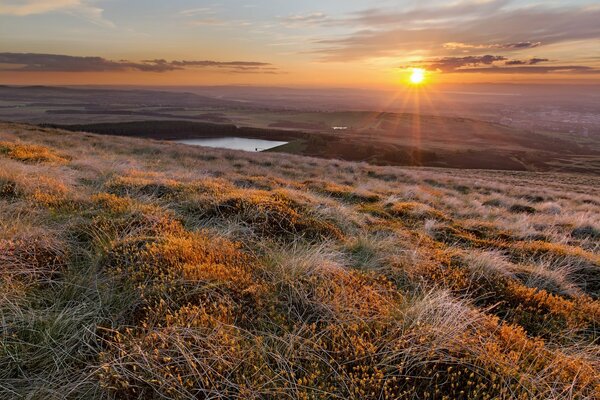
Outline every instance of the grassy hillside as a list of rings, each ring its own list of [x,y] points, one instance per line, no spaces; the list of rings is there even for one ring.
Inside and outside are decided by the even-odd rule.
[[[14,124],[0,124],[0,398],[331,399],[594,399],[600,397],[600,200],[595,196],[600,180],[595,176],[383,167],[278,154],[255,154],[200,148],[146,140],[65,132]]]
[[[70,125],[42,124],[42,127],[63,129],[77,132],[82,131],[102,134],[168,140],[225,137],[241,137],[291,142],[269,151],[382,165],[420,166],[469,169],[549,171],[593,174],[600,175],[600,148],[594,137],[587,140],[529,132],[473,119],[404,114],[364,112],[347,112],[342,113],[314,113],[310,115],[335,121],[340,117],[357,124],[346,130],[334,131],[330,125],[324,125],[319,129],[309,129],[291,122],[282,124],[294,129],[281,129],[282,125],[248,124],[249,120],[240,126],[224,123],[214,123],[180,120],[154,120],[111,123],[93,123]]]

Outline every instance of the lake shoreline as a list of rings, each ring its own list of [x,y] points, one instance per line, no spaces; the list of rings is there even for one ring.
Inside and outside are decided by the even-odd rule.
[[[175,142],[193,146],[199,146],[224,149],[237,150],[252,152],[260,152],[270,150],[290,143],[286,141],[267,140],[238,137],[223,137],[219,138],[210,138],[192,139],[178,140]]]

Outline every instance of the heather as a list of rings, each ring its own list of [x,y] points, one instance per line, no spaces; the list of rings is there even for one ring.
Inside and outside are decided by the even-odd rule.
[[[0,125],[0,398],[10,398],[343,399],[594,399],[600,396],[600,349],[598,345],[600,314],[600,203],[594,195],[600,184],[598,177],[573,174],[388,167],[269,153],[258,154],[190,147],[173,143],[68,132],[15,124]]]

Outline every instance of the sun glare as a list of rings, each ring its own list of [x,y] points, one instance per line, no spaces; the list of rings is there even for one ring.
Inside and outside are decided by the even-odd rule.
[[[425,70],[421,68],[413,68],[411,73],[410,80],[411,83],[416,85],[421,84],[424,82],[425,78]]]

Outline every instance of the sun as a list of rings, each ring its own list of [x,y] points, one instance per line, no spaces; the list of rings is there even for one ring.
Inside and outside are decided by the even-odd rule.
[[[425,79],[425,75],[426,71],[424,69],[420,68],[413,68],[412,71],[410,78],[410,82],[415,85],[418,85],[423,83]]]

